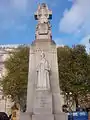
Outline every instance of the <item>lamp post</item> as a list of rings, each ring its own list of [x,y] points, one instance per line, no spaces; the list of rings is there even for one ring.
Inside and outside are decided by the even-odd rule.
[[[6,113],[7,105],[7,98],[5,96],[5,111]]]
[[[67,92],[66,95],[66,103],[70,111],[73,111],[71,109],[72,105],[72,101],[73,103],[72,98],[72,92]]]

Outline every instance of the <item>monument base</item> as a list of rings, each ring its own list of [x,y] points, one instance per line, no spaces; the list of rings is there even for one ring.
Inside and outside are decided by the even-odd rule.
[[[30,115],[30,113],[21,113],[20,118],[20,120],[68,120],[68,115],[67,114],[62,112],[63,113],[57,114],[45,114],[41,115],[43,114],[35,115]]]
[[[29,115],[31,114],[26,112],[24,113],[20,113],[20,120],[32,120],[32,115]]]
[[[54,120],[54,115],[50,114],[51,115],[47,114],[43,115],[42,114],[40,115],[32,115],[32,120]]]
[[[34,101],[33,114],[37,115],[38,114],[52,114],[52,96],[51,92],[47,91],[36,91],[35,94]]]
[[[59,113],[61,114],[57,114],[53,115],[55,114],[51,114],[49,115],[50,114],[42,115],[32,115],[32,120],[68,120],[68,118],[67,114],[63,113]]]
[[[54,114],[54,120],[68,120],[68,115],[65,113],[62,112],[58,114]]]

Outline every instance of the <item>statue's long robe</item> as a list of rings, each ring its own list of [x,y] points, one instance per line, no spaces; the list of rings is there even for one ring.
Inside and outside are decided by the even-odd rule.
[[[44,57],[40,62],[40,63],[37,68],[37,89],[44,90],[49,90],[50,89],[50,85],[49,74],[50,69],[47,59],[46,61]]]

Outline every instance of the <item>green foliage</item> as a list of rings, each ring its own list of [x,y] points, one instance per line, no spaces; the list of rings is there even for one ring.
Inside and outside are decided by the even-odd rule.
[[[58,49],[58,60],[59,70],[59,74],[60,86],[63,92],[63,94],[67,95],[65,94],[67,93],[69,97],[69,93],[72,93],[72,97],[74,101],[75,101],[77,106],[78,106],[79,102],[78,104],[79,100],[79,99],[81,95],[81,98],[85,96],[86,93],[87,95],[87,91],[90,92],[90,73],[89,75],[90,71],[90,56],[86,53],[85,48],[85,47],[81,45],[77,45],[77,46],[73,48],[65,47],[64,48],[60,47]]]
[[[70,85],[69,81],[71,77],[71,73],[68,71],[71,71],[70,66],[71,59],[70,61],[71,53],[70,48],[66,47],[62,48],[61,46],[60,49],[59,47],[57,51],[58,55],[58,62],[59,72],[59,76],[60,80],[59,78],[60,82],[60,86],[63,92],[66,91],[64,92],[68,92]]]
[[[68,99],[70,96],[72,97],[72,101],[75,101],[77,105],[78,103],[81,99],[87,98],[85,96],[85,95],[87,96],[88,92],[90,95],[90,55],[87,54],[85,50],[85,47],[80,45],[77,45],[77,46],[73,48],[69,48],[68,46],[62,47],[57,48],[58,58],[59,76],[60,86],[63,92],[63,94],[67,96],[68,95]],[[28,75],[29,52],[29,48],[25,46],[21,46],[11,52],[10,57],[5,61],[5,65],[7,72],[6,77],[5,75],[2,81],[3,91],[5,95],[11,95],[13,101],[18,102],[23,106],[26,100],[27,85]],[[71,95],[68,94],[71,93],[73,94]],[[67,92],[67,95],[66,94]]]
[[[21,102],[25,102],[26,98],[27,86],[28,75],[28,71],[29,55],[29,48],[25,46],[19,46],[19,47],[11,52],[10,56],[5,62],[5,67],[7,71],[6,77],[5,75],[2,81],[3,91],[5,95],[11,95],[12,100],[16,102],[23,103]]]

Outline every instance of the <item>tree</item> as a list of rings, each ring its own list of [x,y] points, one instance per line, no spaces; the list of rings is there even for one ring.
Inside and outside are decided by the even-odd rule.
[[[87,54],[85,50],[85,47],[80,45],[78,45],[73,48],[69,48],[68,46],[63,47],[59,47],[57,50],[58,56],[59,77],[60,85],[62,92],[72,103],[75,102],[77,107],[78,107],[78,104],[80,104],[80,100],[85,99],[88,94],[90,94],[90,55]],[[10,56],[5,62],[5,67],[7,71],[7,73],[4,77],[2,81],[3,91],[5,95],[11,95],[12,100],[19,103],[22,108],[24,108],[24,106],[23,106],[26,101],[27,84],[28,76],[29,51],[29,48],[25,46],[20,46],[15,50],[11,52]],[[70,99],[71,98],[73,99]]]
[[[84,97],[86,93],[86,91],[89,91],[90,87],[89,89],[90,84],[89,83],[90,79],[89,79],[90,64],[89,56],[86,52],[85,47],[81,45],[78,45],[73,48],[66,47],[62,48],[59,47],[58,50],[58,58],[59,70],[59,74],[60,86],[62,90],[64,95],[66,95],[67,92],[68,98],[72,97],[73,101],[75,101],[76,105],[77,108],[79,103],[79,98]],[[68,94],[71,93],[73,94]]]
[[[15,102],[17,102],[21,104],[22,107],[25,103],[26,99],[27,85],[28,75],[28,71],[29,55],[29,48],[25,46],[19,46],[18,48],[12,51],[9,57],[5,62],[5,67],[7,71],[7,74],[3,77],[2,82],[3,91],[5,95],[11,95],[12,100]]]

